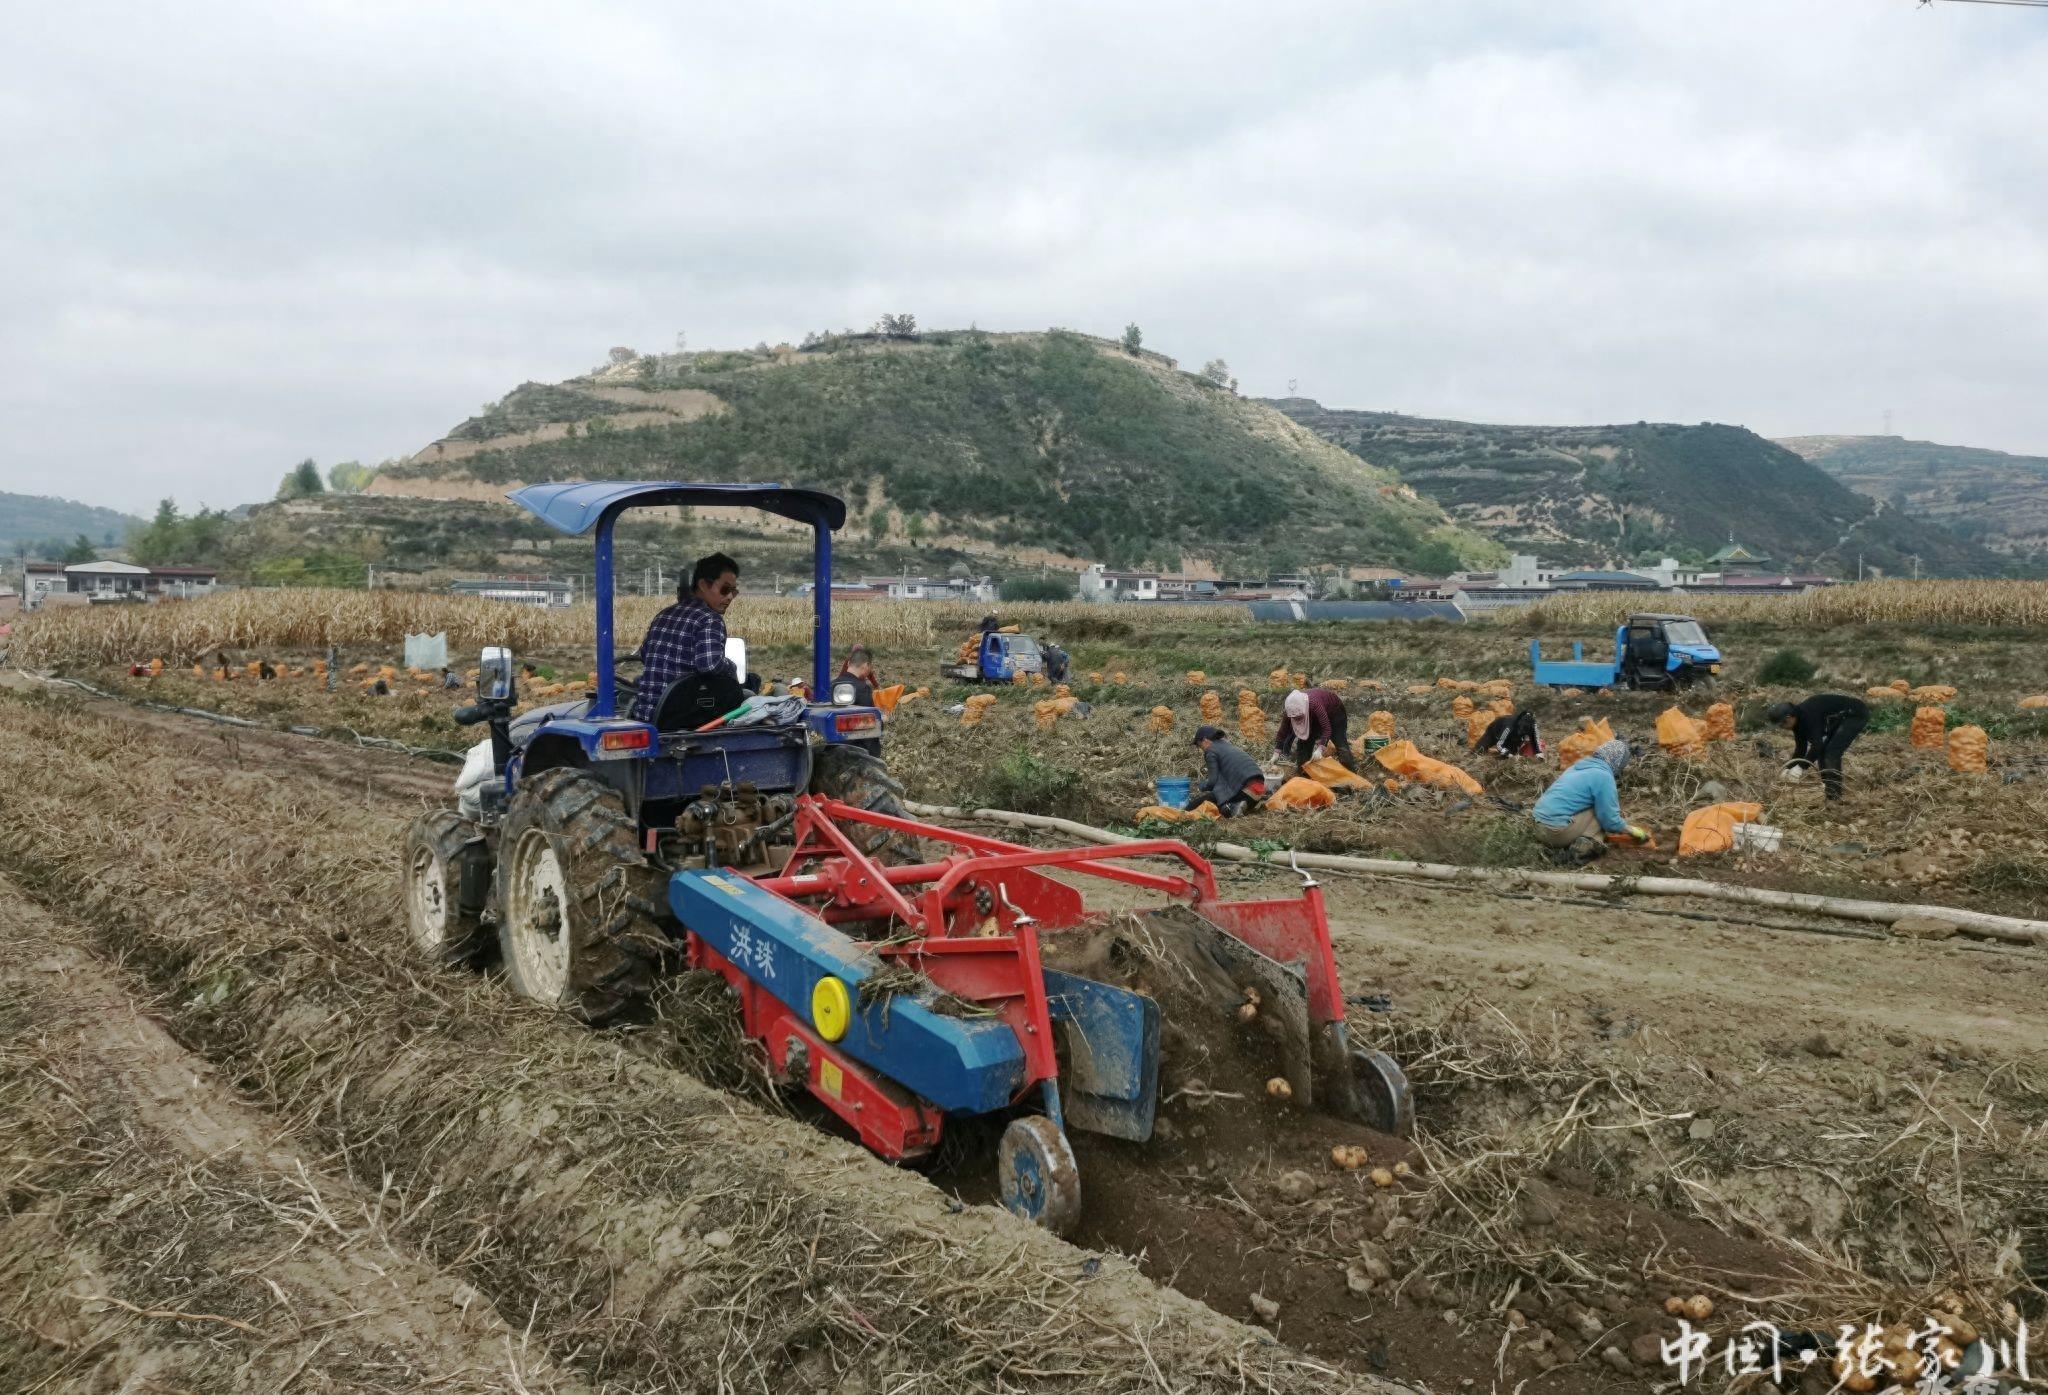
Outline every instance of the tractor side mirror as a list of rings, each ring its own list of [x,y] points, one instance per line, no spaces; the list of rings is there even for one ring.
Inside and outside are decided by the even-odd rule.
[[[477,686],[479,699],[486,701],[506,701],[512,698],[514,691],[515,671],[512,651],[507,647],[486,647],[482,652]]]

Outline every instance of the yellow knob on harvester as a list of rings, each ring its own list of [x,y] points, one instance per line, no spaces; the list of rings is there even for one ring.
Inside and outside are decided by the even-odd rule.
[[[852,1013],[852,1006],[847,984],[835,977],[828,976],[818,980],[811,994],[811,1015],[814,1027],[825,1041],[837,1041],[844,1036],[850,1024]]]

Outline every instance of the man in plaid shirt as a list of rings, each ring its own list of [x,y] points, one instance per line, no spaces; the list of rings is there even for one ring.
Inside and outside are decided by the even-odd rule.
[[[677,603],[661,610],[650,624],[638,654],[643,666],[631,715],[637,720],[653,721],[663,695],[673,683],[685,677],[722,670],[736,682],[742,681],[725,651],[727,635],[724,616],[739,592],[737,562],[718,552],[697,561],[686,589],[679,585]]]

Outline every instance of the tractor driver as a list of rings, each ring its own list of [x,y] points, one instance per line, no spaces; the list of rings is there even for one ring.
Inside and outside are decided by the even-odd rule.
[[[678,602],[661,610],[650,624],[638,654],[643,666],[631,714],[636,720],[653,721],[665,693],[677,680],[700,675],[719,675],[738,688],[744,683],[726,653],[727,632],[724,616],[739,593],[738,564],[728,555],[716,552],[697,561],[688,580],[678,585]],[[748,691],[758,690],[759,680],[746,675]]]

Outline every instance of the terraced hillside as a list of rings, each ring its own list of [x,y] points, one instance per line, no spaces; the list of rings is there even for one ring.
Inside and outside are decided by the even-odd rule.
[[[1458,522],[1517,550],[1585,564],[1669,553],[1701,560],[1734,536],[1785,567],[1854,575],[1858,562],[1894,574],[1912,572],[1915,556],[1924,575],[1996,575],[2004,562],[1982,546],[1882,501],[1861,496],[1796,454],[1741,427],[1705,423],[1695,426],[1654,423],[1577,427],[1489,425],[1329,408],[1308,398],[1275,400],[1274,407],[1377,467],[1393,469],[1415,490],[1441,504]]]
[[[1917,516],[1935,521],[1989,548],[2048,568],[2048,458],[1884,436],[1821,435],[1786,438],[1777,441],[1858,493],[1908,509]]]

